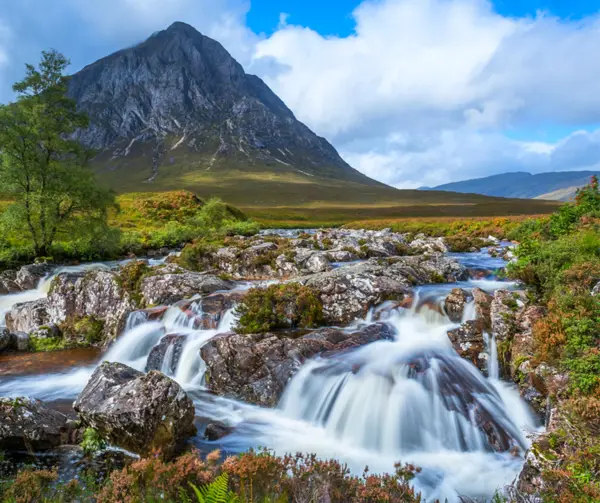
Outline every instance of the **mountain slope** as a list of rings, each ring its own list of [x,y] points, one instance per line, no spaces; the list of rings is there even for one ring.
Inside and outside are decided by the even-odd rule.
[[[77,135],[83,143],[100,151],[94,161],[100,173],[119,190],[156,190],[163,187],[223,184],[268,173],[275,175],[281,182],[298,186],[311,185],[323,178],[349,184],[350,191],[362,186],[375,193],[394,194],[394,190],[369,178],[350,167],[339,155],[332,145],[298,121],[282,101],[258,77],[246,74],[243,69],[220,44],[183,23],[175,23],[167,29],[156,33],[140,45],[117,52],[86,67],[71,77],[69,94],[91,118],[91,126]]]
[[[591,176],[599,173],[591,171],[574,171],[570,172],[551,172],[532,175],[526,172],[512,172],[481,178],[450,183],[431,188],[424,188],[424,190],[436,190],[478,194],[491,196],[515,198],[541,198],[561,200],[564,195],[562,192],[554,193],[563,189],[571,189],[571,191],[588,183]]]

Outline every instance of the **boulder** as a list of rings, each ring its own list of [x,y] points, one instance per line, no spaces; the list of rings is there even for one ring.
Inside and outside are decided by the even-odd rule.
[[[16,282],[17,272],[13,270],[7,270],[0,273],[0,295],[5,295],[19,292],[22,290]]]
[[[485,343],[482,324],[479,320],[469,320],[464,323],[458,328],[448,331],[448,335],[453,347],[461,357],[470,361],[478,368],[484,372],[487,368],[488,355],[485,349]]]
[[[18,332],[11,335],[11,347],[17,351],[21,351],[21,352],[29,350],[29,335],[24,332]]]
[[[315,331],[298,338],[291,338],[272,333],[262,334],[239,334],[229,333],[216,336],[201,349],[201,355],[206,365],[207,386],[213,392],[243,400],[247,402],[270,407],[276,405],[288,381],[306,359],[322,353],[330,354],[379,340],[393,338],[395,331],[388,325],[381,322],[353,332],[328,328]]]
[[[4,351],[8,349],[11,349],[12,344],[12,339],[11,334],[9,329],[5,327],[0,327],[0,352]]]
[[[96,429],[101,436],[114,445],[143,456],[146,456],[159,449],[166,458],[173,456],[189,436],[196,434],[194,419],[195,412],[193,403],[177,383],[159,372],[154,371],[144,374],[122,364],[105,362],[97,368],[74,404],[74,408],[83,424]]]
[[[317,273],[326,271],[331,270],[332,267],[325,253],[313,253],[304,263],[302,266],[304,271],[308,273]]]
[[[70,433],[73,428],[67,417],[59,412],[48,408],[39,400],[23,397],[17,398],[0,398],[0,450],[26,450],[30,452],[49,450],[69,441]]]
[[[44,339],[53,338],[57,338],[61,337],[61,333],[60,328],[56,325],[51,323],[51,324],[40,326],[28,334],[30,338]]]
[[[37,288],[40,280],[50,273],[53,268],[50,264],[43,263],[33,264],[21,267],[17,272],[15,281],[22,290],[29,290]]]
[[[409,247],[416,251],[420,253],[425,253],[429,254],[438,253],[446,253],[449,251],[447,246],[444,241],[444,239],[440,237],[436,238],[431,237],[427,237],[423,235],[417,235],[414,240],[409,243]]]
[[[146,372],[152,370],[156,370],[173,375],[177,367],[185,341],[187,340],[187,336],[178,334],[168,334],[161,338],[157,345],[153,347],[149,354],[145,368]],[[169,361],[165,362],[165,355],[169,355]]]
[[[440,255],[420,256],[397,257],[389,259],[374,259],[300,279],[299,281],[312,288],[320,294],[326,321],[331,324],[346,324],[355,319],[364,317],[370,308],[386,300],[401,300],[409,294],[412,286],[441,281],[456,281],[468,277],[465,268],[454,260]]]
[[[224,425],[220,423],[210,423],[206,426],[204,434],[204,438],[209,441],[216,441],[232,433],[234,429],[232,427]]]
[[[463,289],[459,288],[453,288],[444,301],[444,308],[447,315],[452,322],[457,323],[461,322],[462,320],[466,304],[471,300],[471,295]]]
[[[598,281],[591,291],[591,295],[595,296],[600,295],[600,281],[599,283]]]
[[[143,302],[148,306],[157,305],[172,304],[180,300],[189,298],[199,294],[209,294],[221,290],[229,290],[233,288],[233,283],[211,274],[191,272],[183,269],[179,269],[174,273],[164,273],[146,277],[141,281],[140,290]]]
[[[48,299],[40,299],[34,301],[15,304],[6,314],[6,325],[11,332],[22,332],[29,333],[41,326],[51,323],[51,315],[49,312],[49,303]]]
[[[497,290],[490,305],[490,319],[492,332],[498,343],[512,338],[516,330],[517,320],[525,305],[526,296],[524,292],[520,291],[511,292],[506,290]]]

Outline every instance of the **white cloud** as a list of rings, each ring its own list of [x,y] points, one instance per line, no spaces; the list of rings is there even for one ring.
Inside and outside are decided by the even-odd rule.
[[[540,13],[536,18],[512,19],[497,14],[486,0],[365,0],[354,13],[356,32],[347,37],[324,37],[306,27],[284,25],[269,38],[258,42],[252,67],[259,71],[266,60],[271,72],[263,74],[267,82],[308,126],[331,139],[349,162],[369,175],[397,186],[427,185],[512,170],[572,169],[596,164],[595,138],[566,138],[561,146],[534,141],[514,141],[502,134],[507,129],[522,131],[548,126],[582,127],[600,122],[600,93],[596,92],[600,74],[600,61],[595,54],[600,43],[600,18],[594,17],[581,21],[563,21]]]

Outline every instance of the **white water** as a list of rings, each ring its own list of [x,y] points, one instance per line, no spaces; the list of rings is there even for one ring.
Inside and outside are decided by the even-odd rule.
[[[317,358],[306,363],[289,383],[277,409],[266,409],[202,393],[205,367],[198,350],[218,333],[229,330],[234,321],[233,312],[227,312],[216,330],[193,330],[200,314],[197,304],[191,304],[188,315],[176,306],[169,308],[160,321],[149,322],[141,312],[129,317],[126,330],[104,356],[102,360],[117,361],[144,371],[149,353],[164,335],[172,333],[187,335],[173,378],[189,391],[193,390],[198,414],[237,427],[234,433],[218,443],[233,451],[260,446],[270,447],[280,454],[299,451],[314,452],[324,458],[335,457],[346,463],[358,474],[367,464],[372,472],[392,472],[397,461],[410,462],[424,469],[414,482],[428,500],[439,498],[458,503],[460,494],[475,498],[490,498],[494,491],[511,482],[522,465],[522,456],[508,453],[508,446],[522,454],[528,445],[527,433],[536,429],[535,421],[513,387],[499,380],[495,340],[489,339],[489,380],[453,351],[446,332],[455,325],[434,308],[441,298],[437,290],[432,304],[422,304],[420,299],[436,290],[424,288],[415,292],[414,309],[388,312],[386,320],[397,330],[397,340],[377,342],[330,359]],[[0,380],[0,395],[13,396],[28,395],[47,400],[74,398],[85,385],[95,368],[79,367],[65,373]],[[505,444],[505,452],[495,452],[481,427],[482,423],[495,431]],[[460,286],[479,286],[487,290],[508,285],[501,282],[478,280]],[[162,363],[163,371],[170,372],[174,349],[171,345]],[[475,318],[474,305],[467,305],[463,319]],[[45,295],[41,286],[37,290],[19,295]],[[13,300],[0,297],[0,309]],[[362,323],[372,321],[375,310]]]

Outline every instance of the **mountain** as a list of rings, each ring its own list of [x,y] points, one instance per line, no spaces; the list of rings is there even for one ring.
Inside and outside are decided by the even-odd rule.
[[[234,198],[258,202],[274,202],[336,196],[326,190],[334,184],[344,186],[350,192],[373,198],[394,196],[397,191],[365,176],[348,165],[339,155],[333,146],[296,119],[291,111],[260,78],[246,73],[221,44],[203,35],[185,23],[177,22],[165,30],[156,33],[139,45],[119,51],[88,66],[71,77],[68,93],[90,117],[91,126],[77,134],[79,140],[98,151],[94,164],[101,176],[120,191],[190,188],[202,193],[224,195],[232,193]],[[257,190],[258,185],[270,190]]]
[[[590,171],[571,171],[569,172],[552,172],[536,174],[532,174],[525,172],[512,172],[480,178],[450,183],[431,188],[422,188],[422,190],[431,190],[478,194],[492,196],[514,198],[530,198],[566,201],[575,194],[576,189],[589,183],[591,176],[598,175],[598,172]]]

